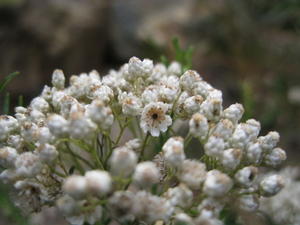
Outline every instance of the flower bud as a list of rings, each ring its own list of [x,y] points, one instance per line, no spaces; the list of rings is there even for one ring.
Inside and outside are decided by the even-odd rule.
[[[146,162],[142,162],[137,165],[135,171],[133,175],[133,179],[139,186],[144,187],[150,187],[154,184],[158,183],[159,182],[160,174],[158,169],[155,164],[155,163],[147,161]]]
[[[75,199],[80,199],[86,195],[87,191],[87,181],[85,178],[85,177],[77,175],[73,175],[69,177],[65,180],[65,181],[62,188],[63,188],[63,191],[68,194]]]
[[[260,183],[260,188],[262,195],[268,197],[276,195],[284,186],[284,182],[283,178],[279,175],[277,175],[275,174],[264,178]]]
[[[217,170],[212,170],[207,173],[207,175],[206,180],[205,180],[203,188],[203,192],[209,196],[214,197],[220,197],[227,193],[231,188],[233,184],[232,180],[225,174]]]
[[[99,196],[107,194],[111,191],[112,185],[112,180],[108,172],[104,171],[97,170],[93,170],[85,173],[86,187],[88,193],[94,194]]]
[[[126,147],[119,147],[115,149],[114,148],[112,155],[110,159],[110,164],[111,168],[110,169],[113,175],[120,176],[129,176],[134,170],[137,163],[137,157],[134,151]]]

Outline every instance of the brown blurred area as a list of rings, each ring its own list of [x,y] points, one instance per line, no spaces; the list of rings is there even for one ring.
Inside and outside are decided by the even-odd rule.
[[[174,52],[171,47],[171,38],[177,36],[184,47],[191,45],[195,47],[193,66],[210,83],[223,91],[226,107],[231,103],[239,102],[244,104],[246,109],[246,118],[253,117],[261,121],[263,135],[269,130],[277,130],[281,135],[281,143],[288,153],[288,164],[297,165],[300,153],[300,0],[294,0],[238,0],[96,0],[0,0],[0,79],[11,72],[18,71],[22,74],[12,81],[7,90],[12,94],[12,104],[16,104],[18,96],[23,95],[27,104],[32,97],[39,94],[44,84],[50,84],[51,72],[57,68],[62,68],[67,76],[96,69],[103,75],[111,68],[117,68],[134,55],[140,58],[149,57],[157,62],[163,53],[172,59]]]

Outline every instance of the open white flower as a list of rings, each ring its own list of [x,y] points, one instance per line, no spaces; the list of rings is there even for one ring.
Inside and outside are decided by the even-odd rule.
[[[166,132],[167,128],[172,124],[172,120],[170,116],[166,114],[166,113],[168,109],[168,105],[164,103],[160,102],[155,102],[157,103],[150,103],[144,107],[141,118],[140,126],[146,134],[149,131],[152,136],[159,136],[160,132]]]

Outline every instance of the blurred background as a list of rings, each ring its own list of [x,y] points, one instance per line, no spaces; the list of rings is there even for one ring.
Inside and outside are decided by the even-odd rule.
[[[11,96],[11,106],[17,104],[18,96],[22,95],[26,104],[33,97],[39,94],[44,84],[50,84],[52,71],[57,68],[63,69],[66,76],[96,69],[103,75],[111,68],[117,69],[133,55],[142,58],[147,57],[159,62],[161,55],[165,55],[170,59],[174,59],[174,50],[171,43],[172,37],[177,37],[183,47],[193,46],[195,49],[193,59],[193,69],[197,70],[205,79],[224,93],[225,105],[237,102],[243,103],[246,110],[245,118],[253,117],[262,122],[262,134],[269,130],[277,130],[281,135],[281,146],[287,150],[289,165],[299,165],[300,146],[300,0],[294,0],[168,0],[11,0],[0,0],[0,80],[14,71],[19,71],[20,75],[13,79],[6,90]],[[29,222],[13,207],[8,198],[6,186],[0,186],[0,224],[55,224],[48,218],[57,214],[53,210],[48,212],[47,217],[36,217]],[[1,106],[5,98],[3,92],[0,101]]]

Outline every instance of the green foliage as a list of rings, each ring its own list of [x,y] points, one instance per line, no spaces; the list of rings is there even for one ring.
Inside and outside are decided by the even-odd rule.
[[[245,113],[244,113],[243,117],[243,121],[247,120],[253,117],[253,110],[255,107],[255,102],[253,96],[253,89],[250,82],[244,81],[242,84],[242,88],[241,92],[242,96],[242,103],[244,106]]]
[[[1,81],[0,82],[0,93],[3,92],[6,87],[12,80],[13,79],[18,75],[19,75],[19,72],[15,71],[17,72],[14,72],[8,75]]]
[[[192,57],[195,49],[193,48],[195,47],[190,46],[186,49],[185,49],[180,46],[179,39],[175,37],[174,39],[173,37],[172,43],[175,50],[175,60],[181,63],[182,65],[182,72],[184,72],[187,70],[191,69],[192,65]]]
[[[7,91],[4,98],[3,113],[5,114],[9,114],[10,102],[10,95]]]
[[[232,210],[228,209],[227,210],[226,208],[222,210],[220,214],[220,218],[224,223],[224,225],[241,225],[237,220],[237,215]]]
[[[6,218],[12,223],[9,224],[27,225],[29,225],[28,224],[27,220],[25,220],[21,213],[19,209],[14,206],[10,199],[8,194],[9,192],[8,188],[6,186],[1,184],[0,187],[0,204],[1,212],[4,216]]]
[[[0,80],[0,94],[3,93],[8,84],[18,75],[19,75],[19,72],[13,72],[5,77],[1,82]],[[4,96],[3,112],[1,113],[8,114],[9,114],[10,102],[10,95],[7,91]]]
[[[10,199],[8,195],[9,191],[5,185],[1,184],[0,185],[0,203],[1,213],[5,215],[3,216],[13,224],[24,225],[28,225],[28,224],[27,220],[23,217],[19,209],[14,206]],[[0,82],[0,94],[3,93],[8,84],[18,75],[19,75],[19,72],[15,72],[8,75],[1,81]],[[7,91],[4,96],[3,111],[4,114],[9,114],[10,102],[10,95]],[[23,96],[19,96],[19,105],[23,105]]]
[[[175,60],[179,62],[182,66],[182,73],[183,73],[188,70],[191,69],[192,65],[192,59],[194,51],[195,50],[194,47],[190,46],[185,49],[180,46],[179,39],[176,37],[174,37],[172,41],[172,46],[175,52]],[[162,55],[160,58],[161,61],[164,65],[169,66],[170,62],[167,58],[166,56]]]

